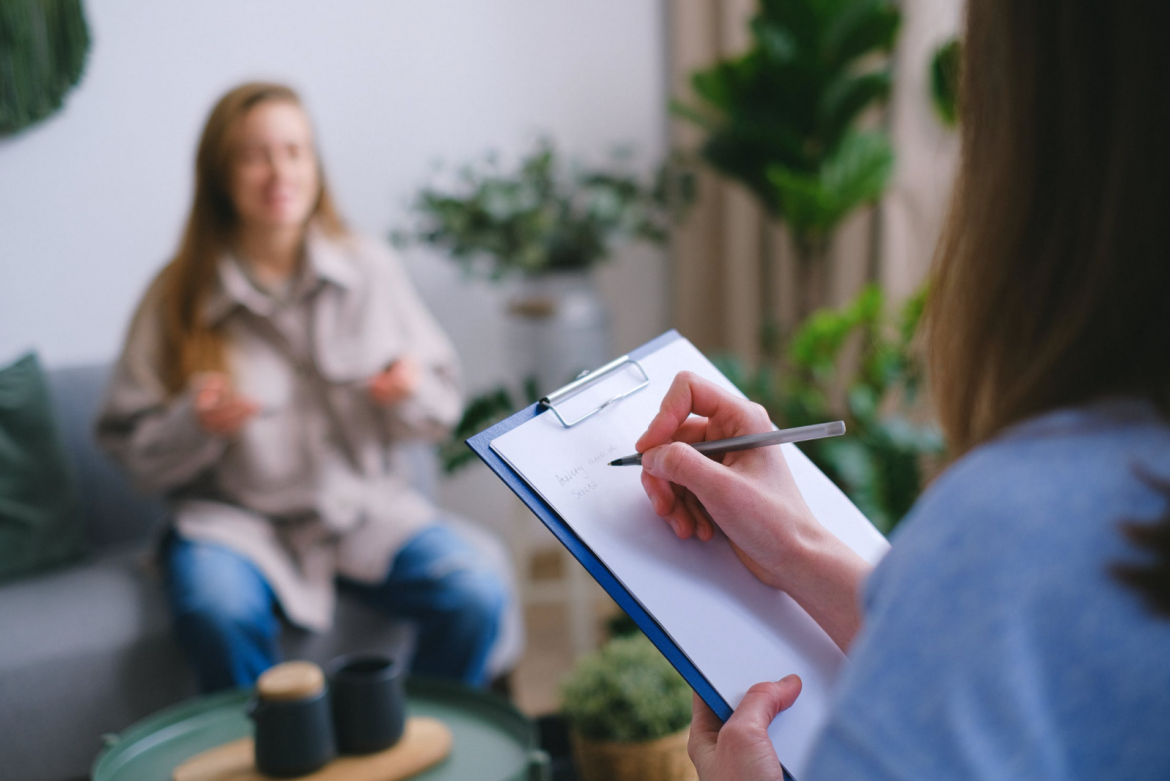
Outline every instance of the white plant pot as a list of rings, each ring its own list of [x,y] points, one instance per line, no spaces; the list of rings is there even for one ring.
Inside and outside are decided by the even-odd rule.
[[[543,396],[568,383],[583,371],[595,369],[612,359],[611,324],[608,308],[598,294],[592,275],[587,272],[563,272],[540,275],[521,280],[516,295],[509,301],[507,330],[514,369],[518,378],[535,377],[538,394]]]

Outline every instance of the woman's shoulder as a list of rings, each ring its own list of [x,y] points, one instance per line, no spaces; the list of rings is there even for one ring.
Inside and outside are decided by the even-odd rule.
[[[1124,521],[1152,521],[1165,511],[1167,498],[1144,473],[1170,477],[1170,428],[1152,406],[1135,401],[1115,401],[1058,411],[1025,422],[963,457],[933,484],[895,535],[892,548],[867,583],[865,624],[851,651],[852,662],[839,686],[830,737],[818,750],[821,769],[830,767],[836,754],[890,758],[900,766],[916,765],[905,777],[942,778],[970,775],[970,746],[986,746],[987,754],[974,760],[1003,764],[996,777],[1064,777],[1050,771],[1083,754],[1095,770],[1121,766],[1119,751],[1129,744],[1153,747],[1170,714],[1170,669],[1163,660],[1170,645],[1170,623],[1154,616],[1139,595],[1112,576],[1111,567],[1136,555],[1119,528]]]
[[[961,458],[933,483],[895,534],[888,569],[913,571],[912,577],[920,577],[925,567],[935,575],[960,579],[978,578],[1009,591],[1028,586],[1059,589],[1078,579],[1104,577],[1109,563],[1131,553],[1118,527],[1126,521],[1155,520],[1165,509],[1167,497],[1148,479],[1152,476],[1170,480],[1170,426],[1152,405],[1135,399],[1116,399],[1076,408],[1054,411],[1020,424]],[[1023,574],[1044,568],[1044,579],[1029,579]],[[871,592],[886,578],[879,572]]]
[[[338,253],[355,260],[368,260],[372,258],[387,258],[395,256],[389,242],[366,232],[348,229],[328,231],[318,225],[311,225],[307,233],[310,251],[322,251]]]
[[[1135,501],[1143,497],[1153,499],[1157,492],[1143,478],[1143,474],[1170,476],[1170,422],[1148,401],[1122,397],[1044,414],[1016,425],[961,458],[933,483],[906,522],[909,529],[919,516],[935,514],[944,509],[949,517],[975,513],[1015,523],[1021,516],[1034,517],[1075,510],[1085,515],[1113,506],[1124,495]]]
[[[330,234],[315,228],[309,235],[309,246],[313,261],[320,271],[330,274],[359,279],[364,283],[383,278],[394,279],[401,274],[401,264],[388,242],[366,233],[349,231]]]

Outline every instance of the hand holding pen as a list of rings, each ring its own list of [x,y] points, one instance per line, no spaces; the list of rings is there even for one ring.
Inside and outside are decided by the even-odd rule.
[[[634,447],[643,455],[642,483],[656,513],[667,521],[680,539],[712,540],[716,526],[724,532],[734,552],[757,579],[790,595],[845,649],[861,623],[855,590],[870,566],[817,521],[802,497],[780,447],[756,447],[728,452],[718,462],[695,449],[699,443],[773,432],[773,425],[762,406],[747,401],[694,374],[685,371],[676,376],[654,419]]]
[[[684,371],[675,378],[650,426],[634,446],[642,456],[642,483],[656,513],[668,522],[678,537],[711,540],[718,525],[725,533],[746,565],[761,581],[783,589],[792,554],[808,537],[824,531],[801,497],[780,448],[759,446],[727,451],[718,461],[700,452],[699,448],[727,447],[723,440],[751,436],[749,443],[778,437],[764,407],[747,401],[694,374]],[[820,430],[821,435],[844,428],[842,424]]]

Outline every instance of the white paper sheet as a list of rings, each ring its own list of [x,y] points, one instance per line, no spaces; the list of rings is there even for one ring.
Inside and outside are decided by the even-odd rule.
[[[677,372],[688,369],[739,393],[689,341],[679,338],[641,361],[652,384],[571,429],[565,429],[552,414],[542,414],[491,442],[491,446],[561,517],[668,634],[733,709],[752,684],[797,673],[804,685],[797,703],[773,722],[769,732],[783,765],[799,779],[813,739],[825,717],[829,690],[846,659],[822,629],[789,597],[759,582],[744,567],[721,534],[709,543],[677,539],[666,523],[656,516],[642,488],[639,467],[609,467],[606,462],[633,453],[633,444],[649,423]],[[783,445],[785,456],[806,501],[821,522],[866,560],[876,563],[888,548],[886,541],[841,492],[794,445]],[[566,417],[594,407],[637,379],[631,367],[567,401]]]

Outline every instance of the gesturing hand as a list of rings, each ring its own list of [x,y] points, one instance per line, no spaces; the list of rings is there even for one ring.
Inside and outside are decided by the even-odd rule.
[[[380,373],[374,376],[368,386],[369,396],[377,403],[386,406],[394,404],[411,396],[417,388],[421,374],[418,364],[411,356],[403,356]]]
[[[194,407],[197,420],[203,430],[213,435],[230,437],[238,433],[245,423],[259,411],[259,406],[254,402],[235,393],[228,377],[221,372],[208,372],[198,375],[194,380]]]
[[[751,687],[726,723],[721,724],[718,718],[696,694],[693,700],[693,716],[688,746],[688,752],[702,781],[779,781],[784,777],[781,765],[767,732],[768,727],[777,714],[791,707],[801,691],[802,683],[798,676],[790,675],[777,682],[760,683]]]

